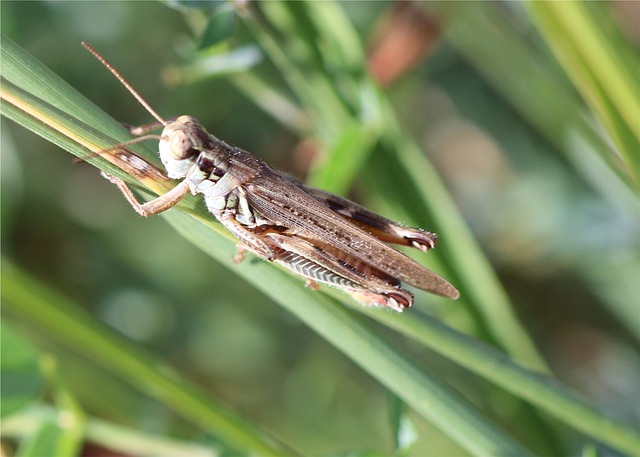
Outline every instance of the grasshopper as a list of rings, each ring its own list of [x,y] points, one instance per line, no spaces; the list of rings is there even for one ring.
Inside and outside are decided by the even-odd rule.
[[[413,305],[413,294],[401,287],[402,281],[434,294],[452,299],[459,298],[459,292],[443,278],[391,247],[387,243],[409,246],[426,252],[435,247],[437,235],[417,228],[407,227],[378,215],[344,198],[310,187],[278,171],[248,152],[228,144],[211,134],[193,117],[184,115],[170,122],[162,118],[103,57],[87,44],[82,44],[114,75],[158,122],[139,129],[137,133],[140,137],[111,149],[150,139],[159,139],[159,155],[169,177],[182,180],[172,190],[144,204],[139,203],[130,188],[121,180],[104,173],[106,178],[116,185],[137,213],[145,217],[160,213],[176,205],[189,193],[203,195],[207,208],[223,226],[239,239],[237,262],[246,250],[268,261],[277,263],[307,279],[307,285],[315,289],[318,283],[330,285],[348,293],[363,304],[390,308],[399,312]],[[145,134],[154,127],[164,127],[161,136]]]

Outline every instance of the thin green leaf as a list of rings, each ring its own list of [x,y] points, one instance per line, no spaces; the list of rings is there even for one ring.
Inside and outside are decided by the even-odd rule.
[[[176,67],[168,67],[165,73],[173,83],[187,84],[214,77],[241,73],[258,64],[262,58],[260,51],[254,46],[244,46],[246,47],[237,48],[230,51],[211,53],[199,55],[189,64]]]
[[[233,33],[236,23],[236,15],[234,10],[225,5],[213,13],[208,20],[207,25],[200,38],[199,49],[203,50],[216,45],[230,38]]]
[[[0,366],[2,381],[0,385],[0,415],[3,419],[7,416],[16,412],[35,402],[38,398],[42,389],[43,381],[38,362],[39,358],[37,352],[31,345],[12,329],[8,323],[2,321],[0,334],[1,360]]]
[[[325,154],[321,154],[323,159],[315,161],[314,166],[307,181],[309,185],[321,188],[339,194],[347,193],[351,184],[362,168],[369,152],[378,141],[379,132],[373,128],[369,129],[365,128],[359,123],[344,126],[341,134]]]
[[[3,311],[28,321],[30,325],[87,357],[97,361],[112,372],[141,390],[162,401],[177,413],[218,437],[234,449],[244,452],[254,451],[264,455],[300,454],[276,442],[224,406],[211,395],[192,385],[169,367],[145,353],[83,312],[80,308],[27,276],[4,259],[2,266],[2,287]]]
[[[187,442],[142,432],[140,429],[126,427],[99,419],[88,417],[85,424],[85,436],[87,441],[127,455],[151,455],[159,457],[171,457],[175,456],[188,457],[215,457],[221,454],[216,449],[195,443],[191,441]],[[55,422],[59,414],[58,410],[50,406],[40,405],[28,409],[3,421],[2,434],[3,438],[12,439],[19,439],[33,435],[43,424]],[[45,455],[56,455],[51,452]]]
[[[616,144],[628,171],[637,184],[640,180],[640,119],[638,78],[628,73],[628,66],[620,59],[633,55],[626,41],[615,35],[605,33],[605,24],[612,30],[607,10],[600,5],[588,6],[580,2],[527,2],[529,8],[544,37],[594,113],[605,127]]]
[[[43,421],[33,436],[23,442],[16,453],[16,457],[37,457],[48,456],[71,457],[77,454],[70,454],[65,451],[64,438],[65,432],[60,426],[55,417],[49,421]]]
[[[68,388],[65,382],[63,375],[58,369],[56,362],[52,357],[46,355],[43,365],[52,391],[54,402],[58,411],[59,419],[57,422],[61,429],[61,433],[58,440],[58,451],[51,455],[76,455],[81,451],[84,440],[84,434],[86,419],[85,414],[74,395]]]
[[[405,403],[396,396],[391,394],[389,396],[389,419],[391,424],[394,442],[394,453],[395,457],[409,456],[412,448],[419,438],[416,432],[412,422],[409,417],[407,408]]]
[[[425,2],[423,7],[443,21],[445,37],[486,79],[526,119],[597,188],[605,195],[612,195],[614,200],[621,198],[636,201],[624,193],[630,190],[637,192],[638,186],[626,169],[622,168],[606,139],[585,118],[583,105],[572,86],[559,76],[560,71],[546,55],[533,47],[514,27],[494,4],[483,2],[468,3],[456,2]],[[483,39],[478,41],[476,30],[483,30]],[[618,186],[621,181],[628,187],[626,191]]]

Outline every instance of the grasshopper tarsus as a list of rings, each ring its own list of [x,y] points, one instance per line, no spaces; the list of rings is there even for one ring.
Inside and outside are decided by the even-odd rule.
[[[233,260],[232,258],[234,264],[238,264],[242,262],[245,258],[246,248],[240,244],[239,243],[236,247],[236,252],[233,257]]]
[[[103,171],[101,175],[106,179],[117,186],[125,198],[137,213],[143,217],[147,218],[165,211],[176,205],[185,197],[189,190],[188,184],[185,180],[179,184],[168,192],[148,202],[142,204],[138,201],[133,192],[124,181]]]
[[[437,236],[435,233],[415,230],[413,230],[411,235],[405,235],[405,239],[407,240],[409,245],[424,252],[428,252],[430,250],[435,248],[437,244]]]
[[[306,287],[314,291],[315,291],[319,290],[319,286],[318,283],[310,279],[307,279],[305,282],[305,287]]]

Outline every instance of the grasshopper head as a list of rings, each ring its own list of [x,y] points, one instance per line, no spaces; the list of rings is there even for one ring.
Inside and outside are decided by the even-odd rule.
[[[188,171],[203,150],[207,141],[209,136],[205,129],[200,125],[196,119],[190,116],[183,115],[165,127],[162,133],[159,148],[160,158],[166,169],[170,178],[182,178],[186,176]]]

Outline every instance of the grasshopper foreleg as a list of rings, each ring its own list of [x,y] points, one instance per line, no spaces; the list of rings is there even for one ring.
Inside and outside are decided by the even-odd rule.
[[[105,172],[101,172],[102,176],[117,186],[129,203],[137,213],[144,217],[149,217],[167,210],[179,203],[185,197],[189,190],[188,184],[186,180],[182,182],[168,192],[150,201],[143,204],[139,203],[132,191],[123,180],[116,177]]]

